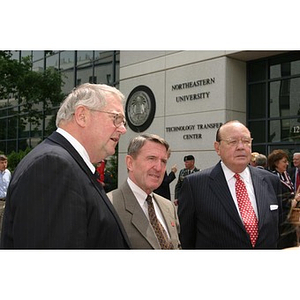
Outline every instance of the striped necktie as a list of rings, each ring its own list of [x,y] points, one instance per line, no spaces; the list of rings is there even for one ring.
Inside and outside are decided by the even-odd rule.
[[[169,239],[167,234],[164,228],[161,224],[157,218],[154,207],[152,198],[149,194],[146,199],[146,200],[148,204],[148,213],[150,222],[153,228],[160,245],[161,249],[173,249],[173,245],[172,243]]]

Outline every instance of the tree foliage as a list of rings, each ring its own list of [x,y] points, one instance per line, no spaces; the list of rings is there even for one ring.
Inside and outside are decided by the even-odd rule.
[[[32,63],[30,57],[23,57],[20,61],[13,59],[11,51],[0,51],[0,99],[14,98],[18,101],[18,105],[22,105],[22,110],[24,117],[24,121],[29,122],[37,127],[40,123],[43,117],[43,114],[51,113],[51,108],[58,105],[63,100],[64,96],[61,89],[63,82],[61,73],[52,67],[47,68],[41,72],[33,71],[31,67]]]

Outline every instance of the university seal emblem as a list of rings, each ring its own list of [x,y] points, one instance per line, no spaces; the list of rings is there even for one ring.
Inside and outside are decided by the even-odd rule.
[[[125,111],[127,121],[129,126],[133,131],[138,132],[142,132],[146,130],[151,124],[153,120],[155,113],[156,106],[155,99],[154,95],[150,88],[141,85],[133,89],[130,94],[127,101]]]

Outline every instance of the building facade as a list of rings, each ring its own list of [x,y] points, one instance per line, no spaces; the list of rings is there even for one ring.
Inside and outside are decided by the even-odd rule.
[[[172,152],[168,165],[168,170],[175,163],[179,169],[184,167],[183,159],[185,155],[192,154],[195,158],[195,165],[202,169],[212,166],[219,160],[213,146],[217,129],[228,120],[237,119],[247,125],[252,133],[253,141],[253,150],[267,155],[274,149],[284,149],[291,155],[296,150],[300,151],[300,51],[286,51],[282,52],[276,51],[120,51],[120,90],[128,97],[126,105],[126,115],[129,126],[127,134],[121,139],[119,147],[119,165],[123,165],[129,140],[140,132],[156,133],[165,138],[170,144]],[[119,170],[119,182],[124,181],[127,175],[125,168]],[[171,183],[171,191],[174,191],[176,180]]]

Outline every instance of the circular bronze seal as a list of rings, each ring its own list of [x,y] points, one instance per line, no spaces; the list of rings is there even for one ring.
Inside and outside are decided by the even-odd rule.
[[[141,85],[133,89],[129,95],[128,99],[126,103],[125,112],[127,121],[129,126],[133,131],[138,132],[142,132],[146,130],[151,124],[154,118],[156,107],[155,98],[153,93],[149,87]]]

